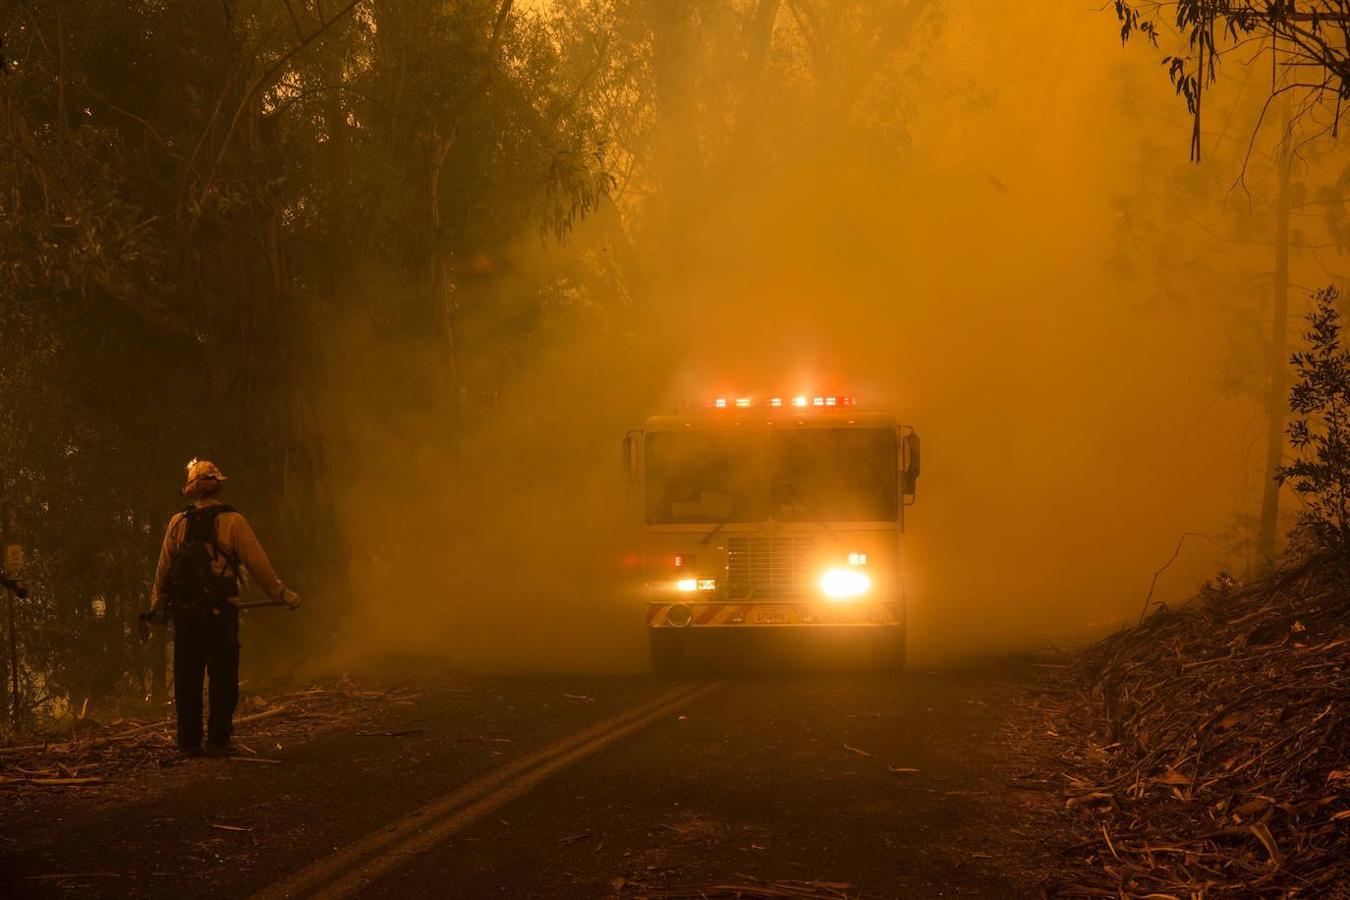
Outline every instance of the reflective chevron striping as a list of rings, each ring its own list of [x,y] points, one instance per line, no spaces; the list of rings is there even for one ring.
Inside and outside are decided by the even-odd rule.
[[[677,604],[655,603],[649,604],[646,612],[646,625],[657,628],[672,627],[669,622],[669,612],[675,605],[688,606],[692,614],[688,628],[759,626],[765,624],[754,620],[755,609],[767,607],[790,607],[794,618],[787,622],[775,622],[769,627],[866,626],[899,626],[904,619],[900,602],[881,602],[838,604],[765,601],[761,603],[728,603],[718,602]]]

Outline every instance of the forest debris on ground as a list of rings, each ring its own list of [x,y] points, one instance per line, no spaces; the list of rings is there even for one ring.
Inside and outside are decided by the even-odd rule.
[[[156,719],[129,718],[77,732],[73,737],[55,737],[0,748],[0,789],[75,788],[112,783],[138,770],[158,767],[178,761],[172,708]],[[281,760],[259,756],[252,749],[252,744],[273,748],[311,734],[360,722],[381,704],[413,702],[420,694],[404,688],[379,689],[357,686],[347,679],[322,683],[268,697],[253,695],[241,702],[235,726],[243,726],[235,736],[242,753],[231,758],[236,761],[278,764]]]
[[[655,888],[646,886],[639,882],[621,881],[616,885],[621,897],[631,897],[635,900],[767,900],[781,898],[792,900],[862,900],[863,896],[850,884],[837,882],[792,880],[764,882],[746,878],[744,881]]]
[[[1080,688],[1060,711],[1051,734],[1062,756],[1065,813],[1075,824],[1077,842],[1046,865],[1055,874],[1045,882],[1048,895],[1060,897],[1329,896],[1350,882],[1350,718],[1346,714],[1350,691],[1350,574],[1344,561],[1311,561],[1245,587],[1223,576],[1178,610],[1160,608],[1140,625],[1122,631],[1087,650],[1068,675]]]

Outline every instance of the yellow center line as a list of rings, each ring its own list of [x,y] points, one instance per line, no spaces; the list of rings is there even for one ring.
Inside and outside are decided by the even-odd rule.
[[[719,686],[714,684],[680,686],[490,773],[373,832],[254,895],[253,900],[279,900],[304,896],[343,897],[352,895],[380,877],[439,844],[454,833],[525,794],[557,772],[587,756],[650,725],[671,712],[701,698]]]

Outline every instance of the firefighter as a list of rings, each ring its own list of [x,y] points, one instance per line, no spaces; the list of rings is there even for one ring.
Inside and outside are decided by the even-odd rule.
[[[165,533],[152,588],[151,614],[172,619],[174,630],[174,679],[178,748],[186,755],[230,756],[233,718],[238,699],[239,643],[238,581],[241,565],[269,598],[281,601],[294,610],[301,598],[282,584],[246,518],[218,499],[226,479],[214,462],[194,460],[188,465],[187,480],[181,491],[192,505],[172,517]],[[204,675],[209,679],[209,711],[205,748],[202,743],[202,694]]]

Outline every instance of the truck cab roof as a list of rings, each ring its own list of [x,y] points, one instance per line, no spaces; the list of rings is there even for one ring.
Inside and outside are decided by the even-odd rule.
[[[644,430],[650,432],[664,432],[689,430],[742,429],[854,428],[895,428],[899,424],[893,415],[875,412],[863,412],[849,408],[832,408],[824,410],[784,408],[746,409],[711,409],[672,414],[651,416],[644,422]]]

